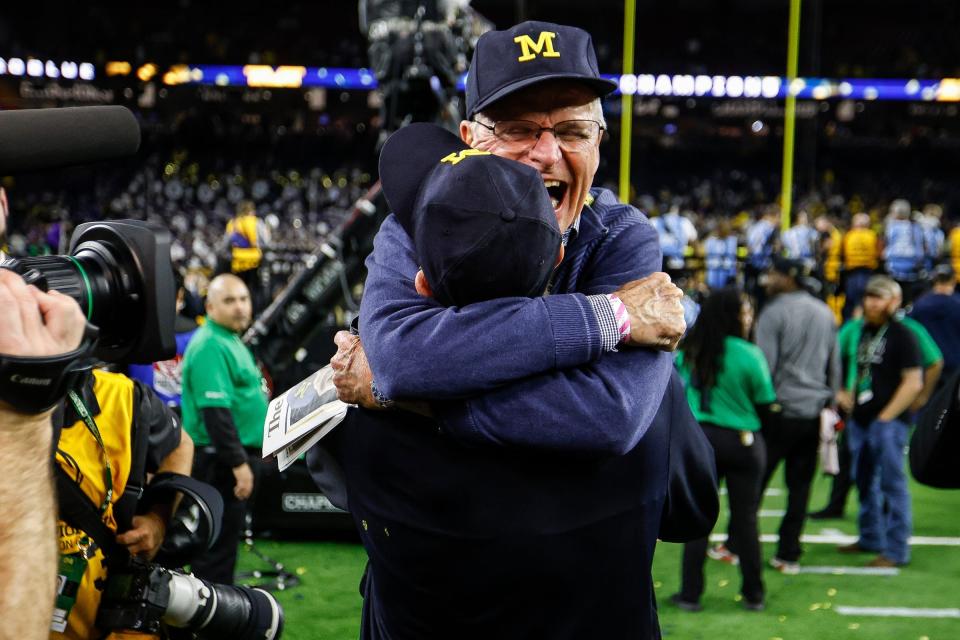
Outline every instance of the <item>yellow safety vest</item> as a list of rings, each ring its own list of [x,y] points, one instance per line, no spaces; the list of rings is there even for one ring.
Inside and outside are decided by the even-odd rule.
[[[109,460],[112,473],[113,497],[102,517],[104,523],[115,533],[117,526],[113,510],[118,499],[123,495],[131,469],[132,457],[134,382],[123,375],[94,370],[94,393],[102,412],[94,417],[103,441],[105,454]],[[96,440],[81,420],[63,429],[59,440],[56,461],[96,505],[100,505],[106,494],[103,470],[102,452]],[[94,555],[90,557],[78,591],[77,599],[67,618],[67,627],[63,633],[51,631],[50,637],[83,640],[100,637],[100,633],[93,627],[102,592],[95,587],[95,582],[106,578],[105,558],[98,548]],[[58,520],[59,551],[61,555],[77,554],[80,550],[85,534]]]
[[[844,264],[845,269],[850,270],[859,268],[877,269],[879,254],[877,236],[873,230],[867,229],[853,229],[847,232],[843,242]]]
[[[835,228],[829,231],[830,239],[830,244],[827,253],[824,266],[824,277],[829,282],[837,282],[839,279],[839,274],[841,263],[841,256],[843,249],[843,237],[841,232]]]
[[[957,277],[957,281],[960,282],[960,225],[952,229],[949,236],[951,263]]]
[[[256,215],[249,214],[234,218],[227,223],[226,234],[231,244],[231,271],[235,273],[243,272],[259,267],[262,257],[262,251],[259,246],[257,229],[258,221]],[[234,234],[246,241],[238,243],[233,239]]]

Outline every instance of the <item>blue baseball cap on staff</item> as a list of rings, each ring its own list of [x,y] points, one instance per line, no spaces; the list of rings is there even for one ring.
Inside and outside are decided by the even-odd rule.
[[[380,156],[379,170],[384,193],[397,219],[413,240],[424,275],[437,301],[448,306],[461,306],[482,300],[516,296],[535,297],[544,294],[560,253],[561,235],[554,211],[539,173],[526,165],[471,148],[450,132],[433,124],[415,123],[399,129],[385,143]]]
[[[600,97],[617,89],[617,82],[601,78],[591,37],[588,33],[579,28],[540,21],[527,21],[503,31],[488,31],[480,37],[475,47],[466,83],[466,115],[468,120],[493,103],[515,92],[540,82],[563,79],[580,81],[595,90]]]

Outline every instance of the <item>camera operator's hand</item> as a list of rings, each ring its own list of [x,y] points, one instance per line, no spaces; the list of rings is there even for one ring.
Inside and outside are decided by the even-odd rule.
[[[71,352],[80,345],[85,326],[85,320],[78,304],[71,298],[55,291],[45,293],[33,286],[25,283],[19,274],[0,268],[0,353],[16,356],[49,356]]]
[[[249,464],[245,462],[233,468],[233,472],[236,482],[234,490],[235,496],[241,500],[245,500],[249,498],[253,490],[254,478],[252,470]]]
[[[0,468],[3,472],[0,488],[0,504],[4,504],[7,523],[0,542],[0,617],[3,622],[5,637],[36,639],[48,637],[54,599],[57,549],[54,535],[56,507],[54,502],[50,458],[52,431],[49,414],[23,415],[0,401]],[[85,326],[85,321],[76,302],[60,293],[44,293],[26,284],[20,276],[6,269],[0,269],[0,353],[11,356],[40,357],[67,353],[79,347]]]
[[[159,550],[164,538],[166,526],[162,518],[154,513],[149,512],[133,517],[133,528],[117,536],[117,542],[127,547],[128,552],[132,555],[137,555],[148,560],[152,560]]]

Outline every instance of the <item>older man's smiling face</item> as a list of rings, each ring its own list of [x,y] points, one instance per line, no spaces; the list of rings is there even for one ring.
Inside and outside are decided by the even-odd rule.
[[[581,212],[599,164],[599,146],[601,135],[583,151],[569,151],[560,147],[555,136],[550,132],[543,132],[535,143],[525,150],[517,151],[496,137],[492,131],[464,120],[459,128],[465,144],[533,167],[541,174],[552,202],[561,230],[566,230]],[[490,125],[506,120],[526,120],[537,123],[542,127],[551,127],[560,122],[571,120],[602,120],[596,93],[585,86],[574,81],[552,81],[538,84],[502,99],[475,117],[477,121]]]

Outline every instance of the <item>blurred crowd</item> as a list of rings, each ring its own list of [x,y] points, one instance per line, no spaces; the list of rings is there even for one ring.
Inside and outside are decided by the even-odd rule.
[[[730,285],[741,286],[762,304],[764,299],[761,277],[778,255],[804,264],[806,286],[829,303],[839,319],[849,318],[862,299],[867,278],[877,273],[889,274],[902,286],[905,305],[929,287],[930,276],[940,264],[960,269],[960,225],[946,221],[941,204],[929,202],[914,208],[906,199],[868,201],[860,196],[823,198],[813,194],[799,201],[789,226],[783,227],[780,205],[760,201],[763,188],[757,183],[751,191],[735,193],[727,191],[718,195],[725,200],[719,208],[733,213],[719,214],[708,184],[700,191],[678,198],[668,192],[638,197],[638,206],[649,213],[659,234],[664,255],[664,269],[692,291],[700,293]]]
[[[225,228],[248,205],[261,222],[261,247],[269,252],[267,276],[274,286],[282,284],[319,245],[320,241],[347,219],[355,203],[372,184],[372,177],[360,167],[345,168],[329,173],[321,169],[259,169],[238,164],[229,169],[208,170],[184,151],[165,158],[151,156],[140,168],[127,174],[102,176],[96,182],[93,196],[68,190],[10,188],[11,210],[16,212],[7,240],[7,253],[17,256],[66,253],[73,228],[80,223],[95,220],[131,218],[155,222],[170,229],[173,236],[172,259],[183,272],[204,280],[230,260],[231,249]]]

